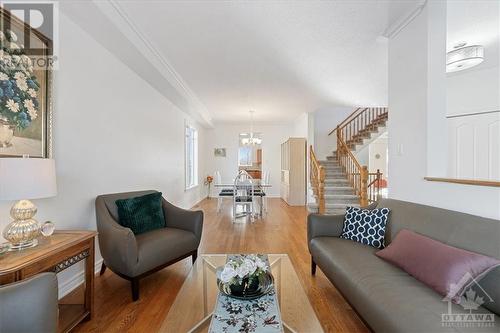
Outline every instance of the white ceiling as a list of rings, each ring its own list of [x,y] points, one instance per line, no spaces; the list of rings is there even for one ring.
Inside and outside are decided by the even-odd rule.
[[[394,1],[365,0],[361,1],[122,1],[112,1],[151,45],[167,61],[206,108],[214,121],[248,121],[248,109],[255,109],[255,121],[290,121],[303,112],[311,112],[321,107],[336,106],[387,105],[387,47],[385,38],[380,37],[390,24],[415,7],[414,0]]]

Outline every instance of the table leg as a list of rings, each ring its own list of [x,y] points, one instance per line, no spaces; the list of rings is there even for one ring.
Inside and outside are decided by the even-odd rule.
[[[89,255],[85,261],[85,286],[84,307],[89,313],[85,319],[88,320],[92,319],[93,312],[94,308],[94,300],[93,295],[94,285],[95,253],[94,255],[95,249],[95,239],[93,238],[89,240]]]

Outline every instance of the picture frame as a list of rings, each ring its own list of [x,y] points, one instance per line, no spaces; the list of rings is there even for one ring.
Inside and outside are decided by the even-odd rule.
[[[226,157],[226,148],[214,148],[214,156],[217,157]]]
[[[0,158],[12,157],[53,158],[52,124],[53,118],[53,75],[52,70],[48,67],[33,65],[32,72],[24,72],[28,80],[31,74],[35,78],[29,82],[28,90],[34,94],[31,88],[36,88],[36,95],[32,99],[35,103],[35,108],[28,110],[24,109],[23,97],[18,94],[20,86],[14,86],[14,95],[17,99],[18,110],[13,117],[5,117],[9,109],[5,108],[10,97],[4,94],[0,99],[0,127]],[[31,59],[31,63],[37,63],[32,59],[46,59],[47,65],[53,52],[53,42],[43,34],[22,21],[3,8],[0,8],[0,31],[2,31],[2,41],[0,59],[0,75],[4,78],[9,77],[10,81],[15,83],[12,76],[14,70],[5,68],[5,61],[9,56],[12,60],[15,55]],[[29,35],[29,45],[37,47],[37,52],[32,52],[23,48],[23,40]],[[15,43],[20,49],[12,49],[8,43],[12,36],[9,31],[10,29],[15,35]],[[7,90],[4,82],[0,79],[0,86],[3,90],[2,93]],[[22,113],[27,114],[25,123],[18,117]],[[36,82],[36,87],[31,82]]]

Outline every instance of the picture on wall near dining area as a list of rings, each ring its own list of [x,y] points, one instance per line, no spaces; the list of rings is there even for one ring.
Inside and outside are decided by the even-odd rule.
[[[18,157],[25,156],[47,158],[51,153],[51,129],[50,92],[51,73],[46,64],[41,65],[39,60],[48,59],[51,53],[52,41],[34,29],[25,29],[25,23],[9,13],[6,9],[0,8],[0,143],[0,157]],[[24,47],[29,44],[29,49]],[[25,40],[29,37],[29,43]],[[37,50],[36,54],[33,50]]]
[[[226,157],[226,148],[215,148],[214,151],[214,156],[217,157]]]

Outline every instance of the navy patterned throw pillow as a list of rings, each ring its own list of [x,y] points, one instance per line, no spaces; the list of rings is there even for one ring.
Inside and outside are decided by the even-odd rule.
[[[340,238],[352,240],[363,244],[372,246],[380,249],[384,248],[384,241],[385,231],[388,215],[390,211],[388,208],[382,208],[370,210],[353,207],[347,207],[342,232]]]

